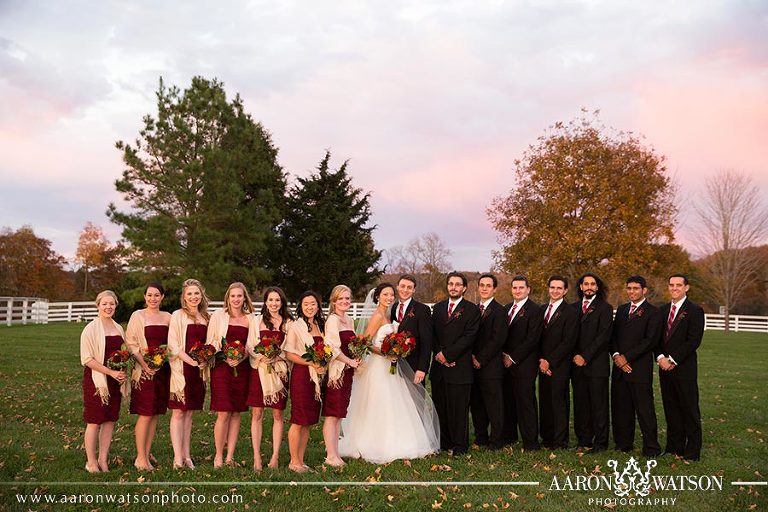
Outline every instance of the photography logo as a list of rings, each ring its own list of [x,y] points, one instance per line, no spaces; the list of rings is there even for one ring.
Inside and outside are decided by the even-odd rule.
[[[651,470],[657,466],[657,462],[653,460],[646,461],[646,470],[643,472],[638,462],[632,457],[627,462],[621,474],[618,469],[619,463],[616,459],[611,459],[607,461],[607,465],[614,470],[613,484],[614,492],[617,497],[624,497],[632,493],[637,496],[644,497],[648,496],[651,490],[651,480],[650,476]]]

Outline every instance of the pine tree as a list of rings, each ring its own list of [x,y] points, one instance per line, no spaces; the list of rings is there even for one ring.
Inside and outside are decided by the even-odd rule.
[[[345,284],[358,292],[375,280],[381,273],[376,267],[382,253],[375,249],[372,233],[376,226],[367,227],[371,214],[369,199],[370,195],[353,186],[351,177],[347,173],[347,161],[337,171],[329,170],[330,152],[326,152],[315,173],[306,178],[299,178],[288,194],[286,216],[279,229],[281,240],[279,255],[280,263],[278,281],[291,299],[308,289],[313,289],[327,298],[335,284]]]
[[[269,133],[246,113],[239,95],[228,103],[222,82],[195,77],[190,87],[182,92],[176,87],[166,88],[161,79],[157,97],[157,118],[144,116],[144,127],[134,145],[120,141],[115,145],[122,153],[126,168],[115,186],[133,208],[131,212],[122,212],[112,203],[107,212],[112,221],[123,226],[123,236],[130,244],[130,265],[161,277],[195,277],[207,284],[210,295],[217,296],[233,281],[238,280],[250,285],[268,283],[272,279],[268,257],[268,248],[276,243],[276,227],[282,218],[286,181]]]

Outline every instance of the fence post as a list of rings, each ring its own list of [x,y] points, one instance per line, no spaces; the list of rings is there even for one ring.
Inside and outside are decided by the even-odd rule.
[[[6,310],[7,312],[6,323],[7,327],[12,325],[12,312],[13,298],[9,298],[7,302],[7,306]]]
[[[734,330],[735,332],[739,332],[739,317],[738,315],[734,315],[732,318],[734,319]]]
[[[26,325],[27,323],[28,307],[29,303],[28,299],[24,299],[22,303],[22,325]]]
[[[67,321],[70,322],[72,321],[73,307],[73,306],[72,302],[69,302],[67,308]]]

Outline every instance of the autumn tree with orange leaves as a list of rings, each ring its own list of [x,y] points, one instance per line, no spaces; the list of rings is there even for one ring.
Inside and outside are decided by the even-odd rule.
[[[623,284],[623,279],[632,274],[668,273],[678,268],[661,268],[667,247],[674,241],[673,226],[677,211],[674,188],[664,163],[664,159],[633,134],[604,128],[596,112],[590,116],[586,114],[568,123],[557,122],[515,161],[516,185],[507,195],[495,198],[486,213],[500,235],[501,249],[495,253],[495,260],[501,271],[526,274],[542,291],[548,275],[559,272],[575,279],[584,272],[597,271],[605,280]],[[674,252],[685,256],[680,260],[687,260],[687,254],[676,246]]]

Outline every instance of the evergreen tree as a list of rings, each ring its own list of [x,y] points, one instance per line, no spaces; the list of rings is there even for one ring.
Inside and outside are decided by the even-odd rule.
[[[195,76],[190,87],[182,92],[176,87],[166,88],[161,79],[157,97],[157,118],[144,116],[144,127],[134,145],[119,141],[116,145],[122,153],[126,168],[115,186],[134,210],[121,213],[113,203],[107,212],[112,221],[123,226],[123,236],[131,244],[129,262],[133,268],[141,269],[162,278],[194,277],[202,280],[211,295],[217,297],[234,279],[251,285],[271,282],[267,249],[276,243],[276,227],[282,218],[286,181],[269,133],[246,113],[239,95],[231,102],[227,101],[223,83]]]
[[[327,299],[334,285],[347,284],[354,291],[360,291],[375,280],[381,273],[376,267],[382,253],[375,249],[372,233],[376,226],[366,227],[371,215],[369,200],[370,194],[352,186],[352,179],[347,173],[347,161],[336,171],[329,170],[330,152],[326,151],[325,156],[318,166],[319,171],[306,178],[299,178],[288,194],[286,216],[279,229],[281,240],[279,255],[280,261],[278,282],[292,299],[307,289],[314,289]]]

